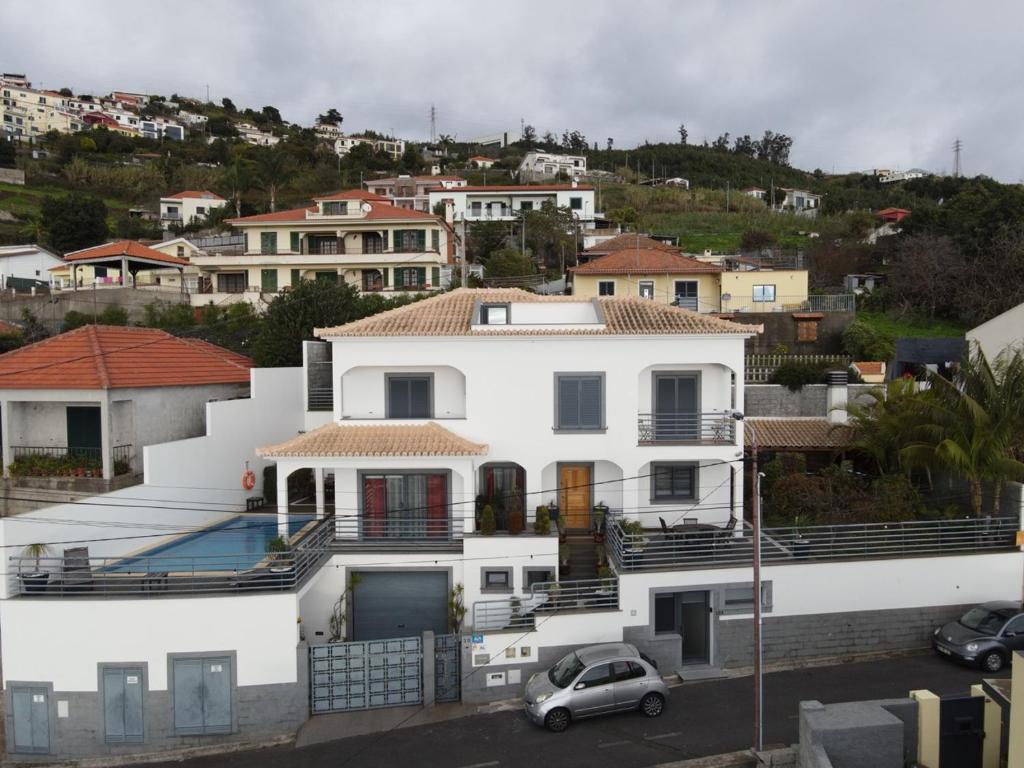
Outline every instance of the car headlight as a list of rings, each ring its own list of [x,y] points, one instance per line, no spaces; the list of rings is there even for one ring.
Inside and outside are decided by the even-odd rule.
[[[938,636],[940,632],[941,628],[936,628],[933,633],[934,636]]]
[[[535,700],[535,704],[541,704],[547,700],[551,697],[551,693],[544,693],[537,696]]]
[[[977,651],[979,647],[978,643],[972,642],[965,645],[965,649],[969,652],[973,652]]]

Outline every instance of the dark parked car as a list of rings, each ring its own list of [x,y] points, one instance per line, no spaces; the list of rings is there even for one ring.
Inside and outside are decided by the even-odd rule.
[[[1024,611],[1019,603],[1007,601],[985,603],[972,608],[956,621],[947,624],[935,630],[932,643],[935,650],[943,655],[968,664],[977,665],[986,672],[993,673],[999,672],[1009,660],[1013,651],[1024,650]]]

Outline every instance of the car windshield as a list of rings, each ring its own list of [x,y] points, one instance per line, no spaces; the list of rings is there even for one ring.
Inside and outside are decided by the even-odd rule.
[[[553,667],[548,671],[548,677],[553,684],[560,688],[567,688],[580,672],[584,669],[584,665],[576,654],[577,653],[573,652],[564,657]]]
[[[980,606],[973,608],[961,617],[959,621],[961,624],[969,629],[994,635],[998,633],[1004,622],[1004,618],[998,614],[991,611],[983,607]]]

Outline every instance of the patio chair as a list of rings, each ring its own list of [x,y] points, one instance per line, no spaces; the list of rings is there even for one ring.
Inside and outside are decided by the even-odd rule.
[[[67,592],[81,592],[92,591],[93,585],[93,579],[90,564],[88,547],[76,547],[63,550],[61,570],[61,590]]]
[[[667,537],[671,532],[663,517],[658,517],[662,531]]]

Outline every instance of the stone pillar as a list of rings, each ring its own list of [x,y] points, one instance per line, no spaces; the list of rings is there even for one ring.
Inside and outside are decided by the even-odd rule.
[[[128,287],[128,261],[126,257],[122,257],[121,262],[121,269],[120,282],[122,287]]]
[[[434,661],[435,657],[435,636],[433,631],[427,630],[422,633],[422,671],[423,707],[434,707],[436,700],[435,667]]]
[[[277,513],[278,535],[287,540],[289,534],[288,515],[288,488],[287,481],[290,471],[279,462],[276,467],[277,489]]]
[[[109,390],[106,395],[100,402],[101,422],[101,445],[102,467],[102,475],[105,480],[111,480],[113,475],[111,412],[109,396]]]
[[[1000,746],[1002,726],[1002,713],[999,704],[987,696],[984,691],[983,686],[979,684],[971,686],[971,695],[985,698],[984,711],[984,734],[982,768],[999,768],[1000,762]]]
[[[318,520],[323,519],[325,515],[325,474],[324,469],[319,467],[313,469],[315,485],[315,513]]]
[[[10,410],[11,406],[11,401],[5,399],[0,401],[0,451],[2,451],[2,477],[9,477],[9,471],[8,466],[14,459],[11,446],[10,432],[12,422]]]
[[[1011,709],[1008,738],[1009,750],[1007,768],[1024,768],[1024,653],[1015,650],[1012,657],[1011,668],[1011,697],[1015,692],[1016,698],[1011,699],[1015,705]]]
[[[921,768],[939,768],[940,724],[940,700],[938,696],[927,690],[914,690],[909,693],[910,697],[918,702],[918,736],[917,761]]]

